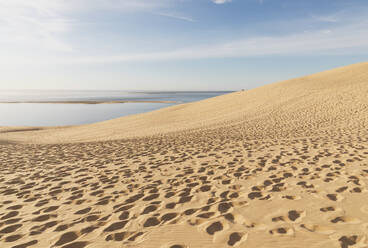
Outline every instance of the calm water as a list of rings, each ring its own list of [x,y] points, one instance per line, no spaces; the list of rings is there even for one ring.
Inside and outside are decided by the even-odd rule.
[[[5,103],[0,104],[0,126],[48,126],[71,125],[84,124],[117,118],[123,116],[151,111],[181,103],[197,101],[224,94],[230,92],[146,92],[90,91],[0,91],[0,101],[106,101],[121,100],[144,101],[175,101],[178,103],[132,103],[110,104],[68,104],[26,103],[7,104]]]

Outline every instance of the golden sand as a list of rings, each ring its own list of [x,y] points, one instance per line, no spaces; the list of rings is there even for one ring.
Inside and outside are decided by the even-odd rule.
[[[124,247],[181,248],[244,247],[248,248],[301,247],[368,247],[368,63],[362,63],[269,85],[252,90],[233,93],[193,103],[178,105],[156,111],[88,125],[48,128],[0,127],[0,247],[52,247],[71,248]]]

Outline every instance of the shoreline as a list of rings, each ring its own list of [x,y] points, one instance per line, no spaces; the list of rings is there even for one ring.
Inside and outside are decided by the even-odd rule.
[[[121,100],[117,100],[115,101],[0,101],[0,104],[16,104],[23,103],[42,104],[110,104],[129,103],[180,103],[176,101],[137,101]]]

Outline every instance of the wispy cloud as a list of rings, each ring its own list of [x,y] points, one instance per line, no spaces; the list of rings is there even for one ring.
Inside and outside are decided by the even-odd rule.
[[[329,15],[327,16],[313,16],[313,20],[314,18],[315,20],[320,22],[335,23],[339,21],[337,16]]]
[[[153,13],[153,14],[166,17],[171,18],[172,18],[185,21],[192,22],[194,22],[197,21],[193,19],[193,18],[178,14],[170,13],[154,12]]]
[[[9,43],[13,45],[16,44],[44,46],[46,48],[66,51],[70,51],[71,47],[64,43],[58,38],[58,34],[67,32],[72,24],[72,20],[65,18],[58,12],[62,6],[56,1],[32,0],[33,1],[11,0],[0,0],[0,43]]]
[[[72,30],[76,20],[70,17],[79,13],[84,12],[107,10],[114,11],[153,11],[170,5],[170,0],[0,0],[0,43],[7,43],[13,46],[20,45],[23,47],[40,47],[46,49],[64,52],[73,50],[72,45],[63,40],[62,35]],[[165,14],[166,16],[189,21],[192,19],[182,16]]]
[[[70,11],[80,11],[103,10],[109,10],[132,11],[147,11],[161,8],[166,7],[174,2],[171,0],[70,0],[64,1],[66,8]],[[61,0],[53,0],[56,1],[63,1]]]
[[[261,36],[243,39],[215,45],[205,45],[169,51],[139,54],[127,54],[115,56],[107,56],[97,57],[93,56],[87,57],[81,57],[70,60],[62,61],[68,63],[108,63],[136,61],[152,61],[175,60],[200,59],[217,58],[228,58],[247,57],[277,55],[297,55],[320,54],[330,54],[355,53],[358,51],[368,51],[368,33],[364,31],[368,29],[368,21],[361,21],[361,22],[339,27],[328,29],[324,29],[313,31],[296,33],[287,35],[271,36]]]
[[[328,30],[319,30],[311,32],[303,32],[281,36],[262,36],[245,39],[214,45],[192,47],[169,51],[165,51],[150,53],[142,53],[126,54],[110,56],[89,56],[65,58],[53,60],[52,63],[63,64],[89,64],[108,63],[131,62],[154,61],[188,60],[199,59],[228,58],[250,57],[276,55],[304,55],[323,54],[355,53],[358,51],[368,51],[368,33],[363,31],[368,29],[368,21],[359,24],[341,27]],[[33,62],[18,57],[15,61],[21,61],[25,63]],[[48,61],[44,63],[51,63]]]
[[[142,11],[180,20],[192,22],[196,20],[186,16],[165,12],[170,0],[133,0],[129,1],[123,0],[119,1],[107,0],[90,0],[84,9],[82,3],[87,4],[86,0],[53,0],[0,0],[0,43],[6,42],[10,44],[18,43],[27,44],[32,44],[39,47],[69,52],[57,57],[45,56],[23,57],[16,53],[6,55],[2,54],[1,64],[39,63],[44,64],[89,64],[152,61],[186,60],[193,59],[230,58],[281,55],[337,54],[346,53],[361,53],[361,51],[368,51],[368,22],[364,15],[358,13],[350,19],[336,15],[321,17],[315,17],[313,21],[324,21],[330,23],[325,27],[306,32],[300,31],[295,31],[288,34],[261,35],[241,38],[220,43],[213,41],[209,44],[203,43],[178,49],[143,53],[133,52],[128,54],[108,55],[98,55],[82,56],[60,37],[73,28],[74,20],[67,14],[76,11],[84,11],[88,9],[108,8],[112,10],[127,11]],[[225,0],[217,0],[218,4],[228,2]],[[345,21],[340,21],[341,17]]]
[[[218,4],[223,4],[231,2],[233,0],[212,0],[213,3]]]

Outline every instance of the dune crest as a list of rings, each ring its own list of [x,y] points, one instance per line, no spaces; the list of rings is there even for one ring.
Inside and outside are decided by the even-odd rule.
[[[0,128],[0,139],[29,143],[50,143],[89,142],[141,137],[156,135],[164,135],[169,133],[208,130],[231,127],[238,128],[242,135],[249,138],[262,138],[304,136],[317,135],[321,132],[334,132],[344,128],[357,130],[367,122],[367,103],[365,99],[368,92],[368,63],[361,63],[303,77],[272,84],[246,91],[237,92],[197,102],[178,105],[147,113],[130,116],[88,125],[52,128],[45,128],[32,132],[9,132],[12,128]]]
[[[294,247],[332,247],[341,248],[368,247],[368,128],[368,63],[362,63],[265,86],[253,90],[238,92],[193,103],[179,105],[152,112],[88,125],[52,128],[0,127],[0,247],[25,248],[41,247],[66,248],[128,247],[151,248]]]

